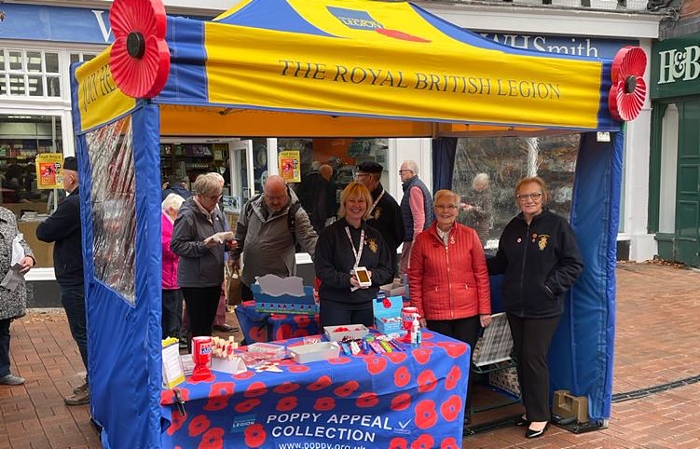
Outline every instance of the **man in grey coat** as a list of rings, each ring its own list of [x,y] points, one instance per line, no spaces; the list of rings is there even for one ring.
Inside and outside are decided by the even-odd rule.
[[[299,202],[295,193],[288,187],[282,177],[275,175],[269,177],[264,184],[263,193],[250,199],[243,209],[236,228],[235,239],[238,245],[232,254],[233,266],[238,269],[242,257],[243,267],[241,276],[242,284],[242,300],[253,300],[253,295],[250,286],[256,281],[256,277],[271,274],[283,277],[296,275],[295,247],[298,242],[302,250],[313,256],[318,237],[311,224],[309,217],[303,208],[293,205]],[[289,217],[290,210],[294,217]]]

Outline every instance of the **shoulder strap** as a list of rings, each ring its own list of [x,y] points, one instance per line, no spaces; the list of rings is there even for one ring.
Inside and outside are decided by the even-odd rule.
[[[292,235],[295,246],[296,244],[295,226],[296,220],[296,212],[300,209],[301,205],[299,201],[291,203],[287,216],[288,222],[288,226],[289,230]]]

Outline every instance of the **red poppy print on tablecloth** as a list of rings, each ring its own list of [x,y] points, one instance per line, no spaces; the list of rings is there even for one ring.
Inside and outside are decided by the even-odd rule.
[[[228,406],[228,402],[234,392],[234,382],[219,382],[212,385],[210,389],[209,398],[207,403],[203,408],[207,411],[216,411],[224,409]]]
[[[211,423],[209,419],[208,419],[206,415],[198,415],[192,419],[188,426],[188,432],[189,436],[194,437],[199,435],[203,433],[210,427]]]
[[[161,405],[171,405],[176,403],[175,392],[173,388],[168,390],[161,390]],[[178,390],[183,401],[187,402],[190,397],[190,392],[187,388],[178,387],[177,390]]]
[[[322,375],[315,381],[307,386],[307,390],[312,391],[319,391],[328,387],[333,383],[330,377],[326,375]]]
[[[435,406],[435,402],[431,400],[423,400],[418,403],[415,408],[415,418],[414,420],[417,427],[421,429],[427,429],[433,427],[436,423],[438,418]]]
[[[461,449],[461,446],[457,444],[457,443],[454,437],[447,437],[442,441],[440,445],[440,449]]]
[[[186,421],[188,416],[181,414],[177,409],[172,412],[171,417],[171,425],[167,428],[166,433],[171,436],[178,432]]]
[[[424,365],[428,363],[429,362],[432,351],[432,350],[424,348],[420,348],[412,351],[412,354],[415,359],[419,364]]]
[[[294,317],[294,321],[295,321],[298,327],[303,328],[307,327],[310,323],[310,319],[308,315],[295,315]]]
[[[303,365],[290,365],[288,368],[289,372],[296,373],[308,372],[311,369],[307,366]]]
[[[110,10],[110,24],[115,40],[110,50],[110,70],[115,83],[123,93],[133,98],[153,98],[161,91],[167,82],[170,65],[170,53],[165,39],[167,23],[165,8],[161,0],[115,0]]]
[[[223,437],[224,435],[224,430],[221,428],[211,428],[204,433],[202,437],[201,441],[197,447],[197,449],[220,449],[224,447]]]
[[[401,411],[405,410],[409,408],[411,403],[411,396],[407,393],[401,393],[392,399],[390,406],[392,410],[397,411]]]
[[[328,363],[336,365],[341,365],[349,363],[352,360],[348,357],[342,356],[340,356],[336,358],[327,359]]]
[[[433,371],[429,369],[426,369],[419,374],[417,379],[418,387],[418,391],[421,393],[429,392],[435,389],[437,384],[437,380]]]
[[[389,446],[390,449],[408,449],[408,444],[407,440],[403,438],[395,437],[390,441]]]
[[[462,372],[461,368],[456,365],[453,365],[448,373],[446,377],[445,384],[445,389],[450,390],[454,389],[457,385],[462,376]]]
[[[441,404],[440,408],[440,412],[442,416],[446,421],[451,422],[455,420],[464,409],[464,405],[461,397],[457,395],[452,395],[445,401]]]
[[[288,396],[280,399],[276,407],[276,410],[282,412],[288,412],[295,409],[298,405],[298,401],[297,397],[293,396]]]
[[[373,392],[365,392],[360,395],[356,401],[356,406],[362,408],[368,408],[375,407],[379,402],[377,394]]]
[[[452,342],[438,342],[437,346],[445,350],[448,355],[453,358],[457,358],[461,356],[467,352],[468,345],[464,343]]]
[[[367,366],[367,370],[371,375],[375,375],[379,374],[384,371],[387,365],[387,360],[383,357],[371,356],[373,357],[364,357],[363,360]]]
[[[352,380],[354,381],[349,381],[335,388],[334,391],[335,394],[340,397],[348,397],[359,388],[359,382]]]
[[[248,398],[252,398],[261,396],[265,395],[268,391],[266,385],[262,382],[257,381],[250,384],[243,395]]]
[[[280,394],[288,394],[293,392],[300,388],[301,387],[297,384],[292,382],[287,381],[279,385],[272,390],[274,392]]]
[[[285,340],[291,338],[293,329],[291,325],[289,324],[281,324],[277,329],[274,338],[276,340]]]
[[[245,371],[245,372],[238,374],[233,375],[233,378],[237,380],[244,380],[249,379],[255,375],[255,373],[251,371]]]
[[[214,396],[208,398],[207,402],[204,406],[203,409],[207,411],[217,411],[222,410],[228,407],[228,403],[231,396]]]
[[[408,355],[404,352],[393,351],[395,352],[393,352],[384,354],[385,357],[395,364],[399,364],[403,363],[406,359]]]
[[[411,445],[411,449],[434,449],[434,441],[433,437],[428,434],[423,434],[417,438]]]
[[[402,388],[406,386],[410,382],[411,378],[410,372],[406,366],[401,366],[394,372],[394,383],[397,387]]]
[[[233,409],[239,413],[248,413],[262,403],[260,399],[249,399],[235,405]]]
[[[265,443],[267,436],[263,426],[257,423],[247,427],[244,432],[244,439],[246,446],[252,448],[256,448],[260,447]]]
[[[336,404],[334,399],[330,397],[321,397],[316,400],[314,406],[314,410],[321,411],[330,411],[335,409]]]
[[[309,331],[306,329],[302,328],[298,328],[292,332],[292,334],[290,338],[294,338],[303,337],[309,336]]]
[[[250,337],[250,341],[257,342],[267,342],[268,338],[267,327],[263,326],[259,327],[254,326],[250,328],[248,333],[248,337]]]

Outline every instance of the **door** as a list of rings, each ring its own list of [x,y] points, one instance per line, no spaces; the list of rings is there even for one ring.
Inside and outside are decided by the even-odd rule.
[[[685,101],[682,106],[678,154],[678,168],[677,187],[675,256],[677,260],[694,267],[700,266],[700,126],[700,100]]]
[[[231,211],[239,214],[242,207],[255,193],[253,188],[254,184],[253,164],[252,160],[253,148],[253,144],[251,140],[243,140],[229,143],[229,169],[230,179],[225,180],[227,184],[230,183],[231,189]]]

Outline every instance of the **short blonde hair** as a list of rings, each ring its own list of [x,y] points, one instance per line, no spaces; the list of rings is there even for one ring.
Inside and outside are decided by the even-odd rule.
[[[433,206],[437,205],[438,201],[443,200],[441,199],[446,199],[451,202],[453,205],[458,207],[460,202],[460,196],[450,190],[444,189],[435,193],[434,197]]]
[[[182,196],[174,193],[169,193],[166,197],[161,204],[161,208],[163,212],[167,211],[169,209],[176,211],[178,211],[185,200]]]
[[[218,195],[222,194],[222,187],[220,181],[217,177],[211,176],[208,174],[202,174],[197,177],[194,184],[194,188],[196,195],[212,197]]]
[[[542,198],[542,202],[545,206],[549,200],[549,192],[547,188],[546,184],[543,179],[538,176],[523,178],[516,184],[515,191],[516,203],[517,201],[517,197],[523,185],[532,183],[537,184],[540,188],[543,194]]]
[[[364,199],[367,205],[367,209],[363,219],[366,219],[370,211],[370,207],[372,203],[372,198],[368,189],[362,184],[358,182],[352,182],[341,192],[340,201],[340,205],[338,215],[343,218],[346,214],[345,205],[346,201],[352,198],[360,198]]]

